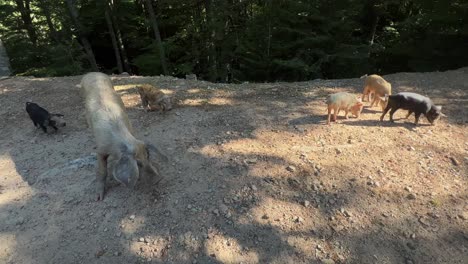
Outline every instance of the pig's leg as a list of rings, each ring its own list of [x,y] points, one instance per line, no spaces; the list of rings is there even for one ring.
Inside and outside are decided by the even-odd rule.
[[[399,109],[397,108],[393,108],[390,112],[390,122],[394,122],[393,118],[393,114]]]
[[[47,133],[47,127],[45,125],[41,124],[38,125],[42,128],[42,130],[45,132],[43,133]]]
[[[101,154],[97,154],[97,165],[96,184],[97,200],[103,200],[104,198],[105,189],[105,185],[107,174],[107,161],[108,155]]]
[[[337,115],[340,109],[334,108],[333,120],[336,122],[337,120]]]
[[[375,105],[374,104],[378,105],[378,100],[379,100],[377,96],[374,96],[372,100],[372,102],[370,106],[371,108]]]
[[[330,107],[328,107],[328,111],[327,122],[328,126],[330,124],[331,114],[331,112],[332,108]]]
[[[413,124],[417,125],[418,124],[421,113],[415,113],[415,123]]]
[[[414,112],[412,111],[408,111],[408,113],[405,118],[406,119],[408,119],[411,114]]]
[[[147,97],[144,95],[141,96],[142,106],[144,110],[147,106],[148,104],[148,102]]]
[[[369,98],[370,94],[368,90],[369,89],[367,85],[366,87],[365,85],[362,98],[363,102],[366,101],[365,99],[367,95],[367,101],[369,101]]]
[[[347,108],[345,111],[345,119],[349,119],[348,115],[349,113]]]
[[[390,106],[387,106],[383,112],[380,118],[380,121],[383,121],[384,118],[387,113],[391,108]]]

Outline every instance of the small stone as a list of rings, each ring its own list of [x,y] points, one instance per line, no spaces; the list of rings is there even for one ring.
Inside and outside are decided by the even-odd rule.
[[[186,208],[191,209],[192,207],[192,205],[190,204],[186,206],[188,207]]]
[[[416,199],[416,195],[412,193],[411,193],[407,195],[407,199],[412,200]]]
[[[410,250],[415,250],[416,249],[416,245],[412,242],[408,242],[407,244],[408,248],[412,249]]]
[[[219,206],[219,210],[223,215],[228,214],[226,213],[230,210],[229,209],[226,205],[222,204]]]
[[[243,162],[246,164],[256,164],[257,163],[257,159],[253,158],[255,159],[247,159]]]
[[[100,249],[95,253],[95,257],[98,258],[104,255],[105,254],[105,250],[104,249]]]
[[[130,215],[129,219],[132,220],[136,219],[135,218],[135,215]]]
[[[114,251],[114,256],[119,256],[122,254],[120,252],[116,251],[115,253]]]
[[[427,220],[426,218],[422,217],[421,216],[418,220],[421,224],[427,227],[427,226],[431,226],[430,225]]]
[[[19,217],[16,221],[16,225],[18,226],[24,224],[25,220],[23,217]]]
[[[409,151],[413,151],[416,149],[414,147],[410,146],[408,148]]]
[[[146,240],[142,237],[141,237],[137,240],[140,242],[144,242]]]
[[[337,154],[341,154],[343,151],[342,150],[337,148],[336,151]]]
[[[294,220],[296,223],[300,223],[303,222],[303,218],[302,218],[298,216],[297,215],[294,219]]]
[[[332,259],[323,259],[322,262],[324,264],[335,264],[335,261]]]
[[[374,181],[374,186],[376,187],[380,187],[380,185],[381,187],[380,182],[376,181],[375,183]]]
[[[468,211],[466,212],[461,213],[457,216],[463,220],[468,220]]]
[[[413,232],[410,236],[411,239],[415,239],[416,238],[416,234],[414,233]]]
[[[305,200],[303,203],[303,204],[305,207],[309,207],[310,203],[308,200]]]
[[[286,169],[291,172],[295,172],[297,170],[295,166],[291,165],[289,165]]]
[[[409,192],[412,192],[412,188],[407,186],[408,187],[406,187],[403,189]]]
[[[453,165],[455,166],[459,166],[460,162],[454,157],[450,157],[450,159]]]
[[[256,186],[255,185],[251,185],[252,192],[253,191],[257,191],[258,190]]]
[[[269,219],[269,216],[266,214],[265,213],[262,217],[262,219]]]
[[[317,245],[316,248],[320,250],[322,249],[322,246],[321,245]]]
[[[219,216],[219,210],[218,209],[215,209],[212,211],[213,213],[214,214],[217,216]]]

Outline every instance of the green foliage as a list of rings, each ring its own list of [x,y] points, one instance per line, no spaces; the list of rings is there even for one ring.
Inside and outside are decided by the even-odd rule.
[[[464,0],[446,1],[414,0],[378,0],[294,1],[278,0],[256,1],[207,1],[162,0],[153,2],[166,55],[167,66],[171,75],[182,77],[193,72],[203,79],[227,82],[284,80],[295,81],[317,78],[336,78],[355,77],[367,73],[388,73],[400,71],[420,71],[443,70],[465,66],[468,59],[466,48],[468,41],[468,4]],[[42,76],[60,76],[78,74],[89,71],[90,65],[85,54],[76,28],[71,20],[64,0],[30,0],[33,26],[38,40],[35,46],[31,41],[15,1],[3,1],[0,5],[0,36],[6,47],[15,74]],[[134,71],[141,75],[158,75],[162,73],[159,53],[143,0],[114,0],[112,12],[116,24],[120,30],[123,48]],[[106,1],[88,0],[76,0],[83,31],[90,42],[101,71],[116,72],[116,60],[104,14]]]

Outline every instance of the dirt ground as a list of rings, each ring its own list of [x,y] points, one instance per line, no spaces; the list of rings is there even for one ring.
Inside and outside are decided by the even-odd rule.
[[[141,77],[113,76],[114,86],[124,101],[138,138],[151,142],[169,157],[169,162],[159,164],[165,179],[156,186],[140,186],[135,190],[128,189],[111,180],[104,200],[96,203],[94,141],[82,115],[84,106],[77,87],[81,76],[58,78],[37,78],[17,77],[0,80],[0,263],[328,263],[468,263],[468,67],[453,71],[422,73],[401,73],[384,76],[393,86],[393,91],[414,91],[430,96],[436,104],[441,104],[447,116],[431,127],[423,116],[420,126],[413,127],[414,116],[402,121],[406,111],[396,112],[397,123],[379,122],[380,109],[366,106],[360,119],[339,120],[331,125],[325,125],[326,114],[325,99],[327,94],[339,91],[361,92],[363,79],[319,80],[297,83],[219,84],[166,77]],[[167,114],[145,112],[139,105],[139,98],[133,84],[151,83],[172,94],[179,104]],[[25,101],[33,101],[53,112],[65,114],[67,126],[55,133],[46,134],[34,127],[25,110]]]

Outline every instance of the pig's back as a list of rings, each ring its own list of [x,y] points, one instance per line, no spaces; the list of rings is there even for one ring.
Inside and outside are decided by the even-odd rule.
[[[416,93],[408,92],[401,92],[399,93],[394,96],[401,97],[397,100],[401,101],[401,108],[411,110],[415,109],[421,112],[428,112],[431,107],[432,103],[431,99],[422,95]]]
[[[338,93],[332,94],[328,96],[327,100],[327,104],[330,105],[336,105],[342,107],[346,107],[354,105],[358,101],[355,95],[345,92],[340,92]]]
[[[100,73],[87,73],[82,80],[81,85],[85,95],[85,104],[88,114],[93,132],[96,138],[96,142],[98,143],[98,148],[101,148],[100,144],[105,144],[107,138],[124,137],[128,137],[132,131],[132,127],[128,119],[122,99],[120,97],[115,91],[110,79],[107,75]]]

